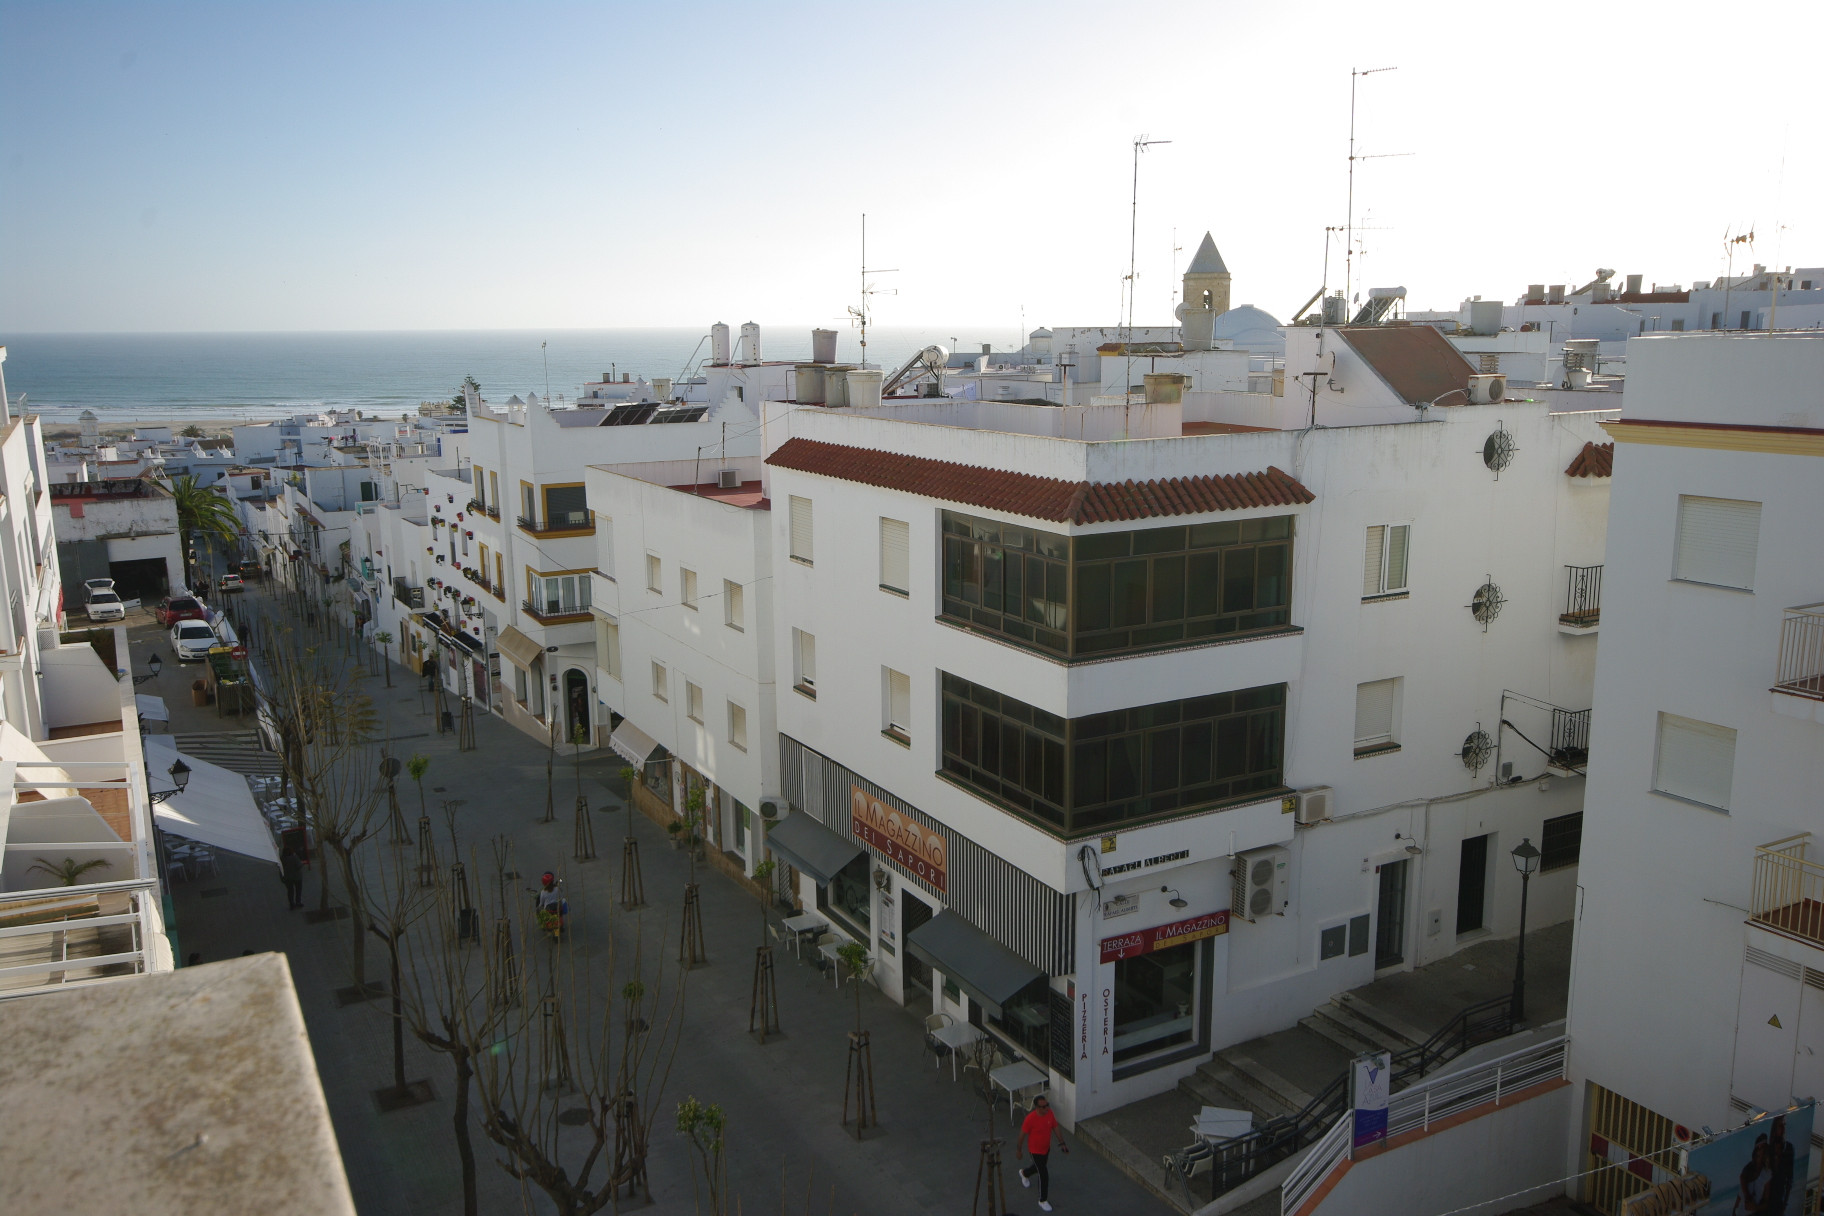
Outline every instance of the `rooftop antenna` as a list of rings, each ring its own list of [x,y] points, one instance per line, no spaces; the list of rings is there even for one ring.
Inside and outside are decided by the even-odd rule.
[[[548,358],[547,341],[541,340],[541,354],[544,364],[544,376],[547,392],[545,401],[547,408],[549,408],[551,397],[549,378]]]
[[[866,336],[870,310],[869,300],[872,295],[897,295],[896,291],[880,289],[870,284],[868,276],[874,274],[897,273],[897,268],[871,269],[867,266],[866,247],[866,217],[864,212],[861,217],[860,305],[848,307],[851,323],[857,325],[860,331],[861,356],[859,364],[864,369],[867,365],[867,341]]]
[[[1137,211],[1138,165],[1141,153],[1148,147],[1173,142],[1169,140],[1152,140],[1142,133],[1133,139],[1133,167],[1130,209],[1130,265],[1126,281],[1126,319],[1124,329],[1124,347],[1131,347],[1135,289],[1137,278]],[[1124,400],[1131,390],[1133,357],[1130,349],[1127,353],[1127,368],[1123,391]]]
[[[1177,242],[1175,226],[1172,231],[1172,261],[1171,292],[1172,306],[1174,313],[1178,302],[1178,293],[1180,285],[1180,277],[1177,270],[1177,256],[1183,249]]]
[[[1733,287],[1733,254],[1735,246],[1746,244],[1752,254],[1755,236],[1752,224],[1747,233],[1734,236],[1725,235],[1724,241],[1727,263],[1725,282],[1725,305],[1722,318],[1724,329],[1729,328],[1730,298]]]
[[[1357,87],[1360,77],[1397,70],[1397,65],[1370,69],[1352,69],[1348,162],[1347,212],[1346,219],[1346,280],[1345,295],[1353,300],[1354,288],[1352,273],[1354,244],[1353,229],[1353,178],[1355,161],[1369,157],[1357,157],[1355,149],[1356,103]]]

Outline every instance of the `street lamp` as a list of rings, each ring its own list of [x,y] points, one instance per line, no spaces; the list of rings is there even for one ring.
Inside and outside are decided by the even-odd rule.
[[[1541,853],[1526,837],[1510,852],[1515,867],[1522,877],[1522,897],[1513,989],[1510,1010],[1510,1020],[1516,1025],[1524,1021],[1524,955],[1528,890],[1531,876],[1539,869]]]
[[[163,791],[154,791],[150,793],[150,801],[154,804],[162,803],[177,794],[182,793],[187,785],[192,769],[179,757],[167,771],[174,782],[175,788]]]
[[[148,674],[141,676],[134,677],[133,683],[137,685],[158,677],[162,668],[162,661],[154,651],[148,658]]]

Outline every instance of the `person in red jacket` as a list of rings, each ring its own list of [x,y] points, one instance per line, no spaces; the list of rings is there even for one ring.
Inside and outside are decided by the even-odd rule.
[[[1030,1151],[1031,1165],[1020,1169],[1019,1174],[1022,1186],[1030,1188],[1032,1176],[1036,1174],[1039,1182],[1041,1210],[1049,1212],[1052,1208],[1048,1200],[1049,1183],[1048,1160],[1052,1139],[1056,1137],[1059,1145],[1066,1154],[1070,1151],[1062,1136],[1055,1114],[1051,1111],[1048,1098],[1042,1093],[1035,1098],[1033,1107],[1022,1123],[1016,1150],[1016,1156]]]

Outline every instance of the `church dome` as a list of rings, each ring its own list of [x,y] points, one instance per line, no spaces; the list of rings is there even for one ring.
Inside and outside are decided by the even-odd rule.
[[[1239,305],[1215,317],[1213,331],[1214,339],[1230,341],[1237,347],[1263,354],[1283,354],[1285,347],[1284,336],[1278,331],[1281,323],[1269,313],[1251,305]]]

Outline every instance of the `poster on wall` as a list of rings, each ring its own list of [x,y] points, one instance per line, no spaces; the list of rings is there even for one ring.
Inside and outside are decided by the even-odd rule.
[[[1351,1066],[1351,1103],[1353,1110],[1353,1147],[1357,1148],[1386,1139],[1390,1090],[1391,1054],[1386,1052],[1364,1054],[1355,1058]]]
[[[1786,1110],[1765,1115],[1687,1152],[1685,1178],[1692,1183],[1684,1206],[1659,1208],[1670,1216],[1799,1216],[1804,1209],[1804,1195],[1816,1102],[1809,1102]],[[1647,1209],[1639,1209],[1639,1216],[1647,1216]]]

